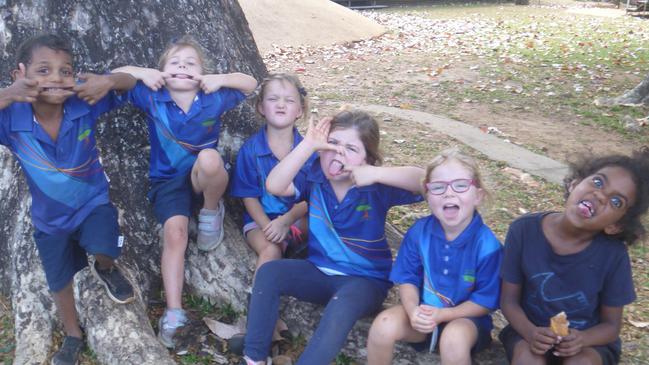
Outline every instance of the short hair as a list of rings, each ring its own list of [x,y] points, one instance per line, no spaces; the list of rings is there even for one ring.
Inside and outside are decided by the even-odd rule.
[[[477,161],[472,157],[462,153],[456,146],[442,151],[429,162],[426,168],[426,172],[423,183],[429,183],[430,176],[433,170],[438,167],[449,161],[455,161],[461,164],[471,172],[473,182],[476,187],[484,190],[487,196],[489,195],[484,186]]]
[[[21,63],[27,65],[31,63],[34,49],[35,50],[42,47],[46,47],[56,51],[62,51],[68,54],[73,59],[72,47],[70,43],[67,39],[55,34],[40,34],[31,37],[22,42],[17,49],[16,58],[16,66]]]
[[[293,74],[283,73],[273,73],[264,78],[257,89],[258,93],[255,102],[255,110],[259,113],[258,109],[263,101],[265,94],[267,85],[271,82],[277,80],[283,83],[286,82],[295,87],[299,95],[301,107],[302,107],[302,119],[305,119],[308,112],[309,101],[308,99],[306,90],[297,76]]]
[[[366,160],[368,164],[378,166],[382,164],[383,160],[382,155],[379,148],[380,140],[379,126],[376,120],[365,111],[351,109],[353,110],[343,110],[334,116],[330,126],[330,132],[339,129],[344,129],[353,128],[357,130],[360,139],[366,151]]]
[[[206,53],[202,46],[195,40],[195,38],[189,35],[184,35],[182,36],[171,40],[159,58],[158,65],[159,70],[162,70],[170,55],[177,50],[188,47],[193,48],[197,54],[204,74],[212,72],[213,68],[211,61],[206,57]]]
[[[621,240],[630,245],[640,238],[644,237],[646,230],[641,221],[641,216],[645,214],[649,207],[649,147],[646,146],[634,151],[631,155],[615,154],[603,156],[581,155],[577,160],[570,163],[570,174],[564,179],[565,195],[566,199],[570,194],[570,184],[574,181],[580,181],[606,167],[613,166],[619,167],[628,171],[631,175],[636,188],[636,198],[634,204],[630,206],[625,215],[617,223],[621,226],[622,231],[616,234],[610,236]]]

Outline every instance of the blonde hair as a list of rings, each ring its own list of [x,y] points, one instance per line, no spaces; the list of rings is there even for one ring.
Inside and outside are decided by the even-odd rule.
[[[487,191],[485,190],[477,162],[474,158],[464,154],[456,147],[453,147],[442,151],[430,161],[426,168],[426,173],[424,179],[423,184],[429,183],[430,176],[433,170],[438,167],[449,161],[456,161],[462,165],[470,171],[472,175],[472,179],[476,187],[484,190],[486,195]]]
[[[204,74],[212,72],[212,65],[210,60],[206,57],[206,53],[201,45],[190,35],[184,35],[179,38],[172,39],[163,52],[159,59],[158,64],[159,71],[163,69],[170,55],[180,49],[188,47],[193,48],[197,54]]]
[[[257,94],[255,102],[255,109],[262,119],[264,116],[259,113],[259,108],[263,101],[265,94],[267,85],[271,82],[276,80],[283,83],[286,82],[295,87],[298,93],[300,100],[300,104],[302,108],[302,115],[300,119],[305,119],[308,112],[309,102],[306,90],[297,76],[293,74],[285,73],[273,73],[264,78],[257,89]]]

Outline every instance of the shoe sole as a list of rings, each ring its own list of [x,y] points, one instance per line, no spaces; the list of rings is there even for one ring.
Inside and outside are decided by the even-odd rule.
[[[159,331],[157,337],[162,345],[169,349],[173,349],[175,346],[176,345],[172,342],[167,342],[161,335]]]
[[[99,275],[96,271],[95,266],[94,264],[91,265],[91,271],[95,277],[102,286],[104,286],[106,294],[107,294],[110,299],[119,304],[127,304],[133,302],[135,299],[135,294],[131,297],[124,300],[121,300],[112,295],[107,284],[101,279]]]

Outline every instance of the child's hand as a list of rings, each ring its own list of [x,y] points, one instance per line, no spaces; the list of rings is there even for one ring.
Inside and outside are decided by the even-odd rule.
[[[328,117],[323,118],[316,124],[315,120],[312,115],[309,119],[309,123],[307,131],[304,137],[304,141],[312,145],[315,150],[332,150],[344,155],[344,148],[341,146],[336,146],[327,142],[331,123],[334,118]]]
[[[166,72],[162,72],[156,69],[146,68],[142,68],[138,70],[137,75],[134,75],[137,79],[141,80],[145,85],[154,91],[157,91],[165,85],[166,85],[166,80],[172,76]]]
[[[263,228],[263,232],[267,240],[268,240],[274,243],[281,243],[287,236],[290,229],[290,223],[286,222],[284,216],[278,216],[270,222]]]
[[[83,83],[75,85],[73,89],[81,99],[87,102],[88,104],[93,105],[103,98],[106,94],[114,88],[114,84],[108,76],[104,75],[98,75],[90,73],[85,73],[78,76]]]
[[[11,89],[11,95],[13,95],[13,100],[16,102],[29,102],[27,103],[35,102],[40,90],[38,85],[38,81],[26,78],[19,78],[7,89]]]
[[[528,340],[532,352],[537,355],[543,355],[549,350],[556,344],[558,343],[558,337],[552,332],[550,328],[546,327],[535,327],[535,328]]]
[[[368,186],[376,182],[376,171],[377,167],[375,166],[365,164],[358,166],[344,166],[342,172],[350,172],[350,177],[354,184],[359,187]]]
[[[223,75],[215,74],[209,74],[207,75],[196,75],[193,79],[199,83],[199,87],[202,89],[205,94],[207,94],[215,92],[224,86],[224,79]]]
[[[582,351],[583,345],[583,336],[581,332],[577,330],[571,328],[569,331],[569,335],[559,339],[560,342],[555,346],[554,356],[569,357],[573,356],[577,354]]]
[[[422,304],[414,308],[411,314],[409,314],[411,327],[419,332],[424,333],[431,333],[437,325],[433,318],[436,308],[426,305]]]

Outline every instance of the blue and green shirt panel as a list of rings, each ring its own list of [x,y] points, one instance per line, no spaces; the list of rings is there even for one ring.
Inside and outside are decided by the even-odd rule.
[[[68,98],[63,105],[63,116],[56,142],[53,140],[36,120],[30,103],[14,103],[0,111],[0,143],[8,148],[18,160],[25,174],[32,197],[31,213],[34,226],[39,230],[48,234],[68,233],[77,228],[94,208],[109,202],[108,182],[99,158],[96,143],[96,122],[99,116],[123,104],[113,91],[92,106],[75,96]]]
[[[266,131],[266,125],[244,143],[239,151],[231,186],[231,195],[240,198],[258,198],[267,216],[271,220],[289,211],[295,203],[295,199],[285,197],[279,198],[267,192],[265,186],[266,179],[271,170],[279,163],[279,159],[274,155],[269,146]],[[304,185],[307,171],[311,164],[314,157],[312,156],[299,171],[295,178],[298,185]],[[297,129],[293,127],[293,136],[292,147],[295,148],[302,138]],[[244,225],[253,221],[252,217],[244,211]]]
[[[155,91],[150,89],[139,80],[133,89],[124,94],[124,98],[146,113],[151,147],[150,156],[150,168],[149,177],[153,180],[164,180],[189,173],[201,149],[217,147],[220,131],[222,114],[233,108],[245,98],[244,94],[238,90],[229,88],[222,88],[213,93],[207,94],[200,90],[187,113],[177,106],[166,88]]]
[[[466,301],[470,301],[491,310],[497,309],[499,304],[500,286],[499,272],[503,256],[502,246],[490,229],[483,222],[480,215],[476,212],[470,223],[460,235],[451,241],[447,240],[439,220],[433,215],[418,220],[408,231],[404,237],[391,273],[389,278],[396,284],[411,284],[420,289],[420,302],[437,307],[454,307]],[[490,315],[486,315],[478,319],[485,328],[492,328]]]

